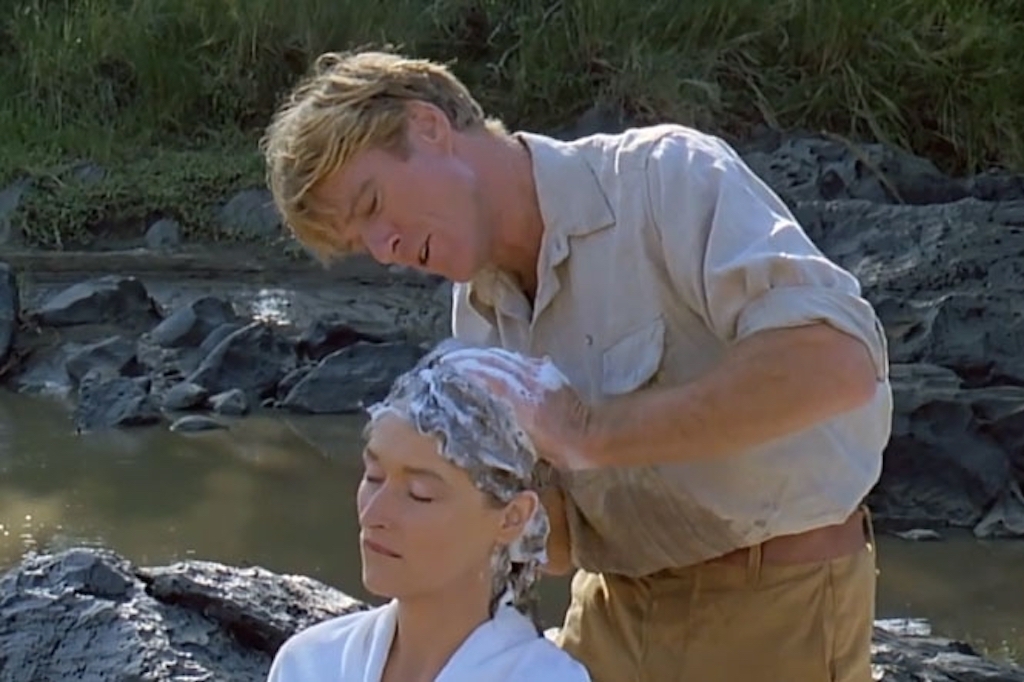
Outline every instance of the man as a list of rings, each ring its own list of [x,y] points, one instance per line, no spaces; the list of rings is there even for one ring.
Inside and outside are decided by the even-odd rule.
[[[544,494],[553,518],[563,518],[551,537],[552,572],[578,568],[559,643],[587,665],[596,681],[869,681],[876,561],[862,500],[877,479],[892,417],[886,344],[880,324],[854,278],[820,254],[779,199],[721,140],[678,125],[656,126],[566,143],[531,133],[508,134],[499,121],[487,118],[465,87],[444,66],[392,54],[326,54],[276,114],[262,143],[274,198],[295,235],[325,260],[365,249],[379,262],[415,267],[455,281],[453,330],[456,337],[549,358],[571,379],[571,389],[547,382],[540,358],[535,372],[494,385],[511,397],[537,449],[559,469],[560,484]]]

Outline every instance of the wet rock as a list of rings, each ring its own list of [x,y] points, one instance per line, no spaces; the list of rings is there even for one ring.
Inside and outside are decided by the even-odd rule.
[[[77,403],[74,412],[74,421],[77,429],[84,432],[123,427],[150,425],[161,421],[161,414],[149,390],[150,386],[148,378],[132,378],[116,376],[109,376],[102,372],[94,370],[84,376],[79,387]]]
[[[0,262],[0,367],[3,367],[14,344],[20,310],[20,303],[19,292],[15,275],[13,271],[6,263]]]
[[[212,296],[203,296],[175,310],[150,332],[150,337],[157,345],[167,348],[199,346],[214,330],[230,322],[238,322],[238,317],[230,303]]]
[[[222,233],[235,238],[252,239],[263,239],[281,236],[281,221],[269,192],[264,189],[246,189],[237,193],[222,207],[220,214],[220,228]]]
[[[80,347],[69,353],[66,365],[66,372],[74,384],[78,385],[86,374],[94,370],[100,370],[107,374],[131,376],[140,374],[141,367],[136,359],[136,347],[134,342],[117,335]]]
[[[241,330],[246,324],[240,322],[228,322],[219,325],[211,331],[207,337],[203,340],[198,349],[200,357],[205,357],[211,353],[222,341],[235,332]]]
[[[895,536],[901,539],[915,542],[930,541],[937,541],[942,540],[942,536],[936,531],[932,529],[914,529],[894,533]]]
[[[1019,682],[1024,679],[1024,668],[997,662],[984,658],[972,647],[965,643],[949,639],[925,635],[916,636],[895,634],[876,626],[872,643],[873,679],[879,682],[1003,682]]]
[[[197,408],[204,405],[209,395],[209,391],[200,385],[185,381],[180,381],[169,388],[161,395],[161,404],[164,409],[171,411],[187,410]]]
[[[206,388],[213,394],[236,388],[241,389],[259,398],[272,394],[279,380],[295,366],[296,360],[293,345],[271,326],[261,322],[253,322],[227,336],[211,350],[188,380]]]
[[[53,296],[32,314],[41,324],[55,327],[94,324],[127,324],[149,326],[159,321],[160,317],[156,306],[142,282],[135,278],[111,275],[75,284]]]
[[[144,237],[145,244],[148,249],[156,251],[164,251],[171,250],[180,245],[182,239],[181,234],[181,225],[175,220],[167,218],[163,218],[153,223],[147,230]]]
[[[279,406],[290,411],[309,413],[345,413],[358,411],[365,405],[382,399],[397,376],[411,368],[422,355],[422,350],[415,346],[403,343],[391,343],[377,344],[359,342],[327,356],[296,382]]]
[[[169,430],[173,432],[192,433],[212,430],[227,429],[227,425],[220,421],[211,417],[203,415],[186,415],[177,419],[170,425]]]
[[[250,410],[250,402],[245,392],[239,389],[232,389],[213,396],[209,399],[211,409],[218,414],[228,416],[242,416],[247,414]]]
[[[334,318],[316,319],[302,334],[297,342],[296,347],[300,357],[317,361],[336,351],[360,341],[379,343],[388,340],[400,340],[396,338],[385,338],[386,335],[368,333],[356,329],[345,320]]]

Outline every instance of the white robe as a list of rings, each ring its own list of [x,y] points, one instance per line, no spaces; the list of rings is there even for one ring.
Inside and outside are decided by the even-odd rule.
[[[298,633],[285,642],[275,656],[267,682],[380,682],[396,629],[397,619],[397,602],[393,601],[380,607],[339,617],[317,624]],[[548,639],[538,634],[531,621],[510,606],[500,606],[492,620],[486,622],[473,631],[452,656],[434,682],[591,682],[589,675],[582,665]]]

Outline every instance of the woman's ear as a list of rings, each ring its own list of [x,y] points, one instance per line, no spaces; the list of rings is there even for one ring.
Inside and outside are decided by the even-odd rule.
[[[519,538],[527,525],[533,517],[539,504],[539,499],[536,493],[532,491],[524,491],[519,493],[505,506],[502,516],[502,520],[497,539],[503,544],[510,544]]]

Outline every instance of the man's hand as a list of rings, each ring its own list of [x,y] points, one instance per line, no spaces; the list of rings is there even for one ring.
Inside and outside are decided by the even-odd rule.
[[[586,451],[585,445],[591,409],[548,359],[525,359],[509,360],[496,354],[480,359],[472,373],[485,382],[493,393],[510,404],[520,425],[530,438],[539,456],[560,469],[577,470],[599,466]]]

